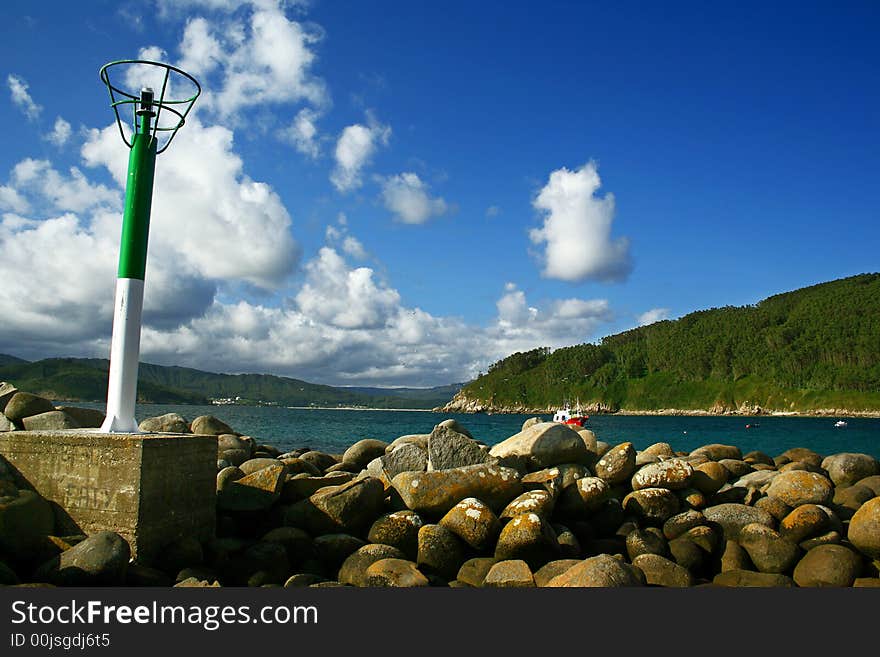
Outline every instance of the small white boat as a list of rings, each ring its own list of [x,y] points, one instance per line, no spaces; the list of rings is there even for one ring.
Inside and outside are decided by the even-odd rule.
[[[573,411],[568,404],[565,404],[563,408],[557,410],[554,416],[553,421],[575,426],[578,427],[584,427],[589,416],[582,412],[578,401],[576,408]]]
[[[834,427],[838,428],[842,428],[847,427],[847,422],[840,420],[841,421],[837,421],[834,425]]]

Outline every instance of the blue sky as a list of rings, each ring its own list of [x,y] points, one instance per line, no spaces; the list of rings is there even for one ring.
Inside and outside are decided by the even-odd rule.
[[[790,289],[877,269],[880,63],[876,42],[880,13],[877,3],[472,3],[185,0],[148,2],[10,2],[0,7],[4,90],[0,110],[5,129],[0,159],[1,352],[32,358],[58,355],[107,356],[126,157],[96,71],[107,61],[145,56],[185,67],[206,90],[169,152],[158,157],[141,360],[228,372],[263,371],[334,384],[429,385],[465,380],[514,350],[589,342],[645,322],[717,306],[747,304]]]

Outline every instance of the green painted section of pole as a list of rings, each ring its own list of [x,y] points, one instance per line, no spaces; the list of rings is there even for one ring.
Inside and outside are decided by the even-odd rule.
[[[132,278],[144,280],[145,274],[150,217],[157,142],[150,133],[150,121],[148,116],[144,116],[138,133],[133,135],[132,146],[130,151],[118,273],[118,278]]]

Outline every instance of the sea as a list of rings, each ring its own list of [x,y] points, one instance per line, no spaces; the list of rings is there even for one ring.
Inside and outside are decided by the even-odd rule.
[[[389,442],[402,435],[429,433],[442,420],[453,418],[467,428],[475,438],[492,446],[520,431],[524,421],[534,415],[500,414],[462,414],[412,410],[385,410],[290,408],[277,406],[211,405],[176,405],[142,404],[136,408],[136,421],[171,412],[178,413],[189,421],[201,415],[212,415],[224,421],[237,432],[252,436],[257,442],[274,446],[284,452],[306,447],[338,455],[359,439],[373,438]],[[668,442],[675,451],[689,451],[709,443],[736,445],[745,453],[756,449],[774,457],[792,447],[805,447],[824,455],[845,452],[866,453],[880,459],[880,418],[793,417],[789,416],[715,416],[595,415],[586,424],[601,440],[613,445],[631,441],[638,450],[658,442]],[[104,405],[79,403],[75,405],[104,409]],[[841,418],[848,424],[845,428],[834,427]],[[537,416],[549,421],[552,416]]]

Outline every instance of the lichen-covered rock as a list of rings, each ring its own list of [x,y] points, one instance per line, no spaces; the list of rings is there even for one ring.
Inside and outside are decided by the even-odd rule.
[[[494,557],[475,557],[464,562],[460,568],[456,576],[456,580],[473,587],[480,587],[482,586],[486,576],[491,568],[497,561]]]
[[[480,464],[455,469],[430,472],[403,472],[394,477],[391,483],[400,495],[407,508],[431,516],[440,517],[465,498],[474,497],[482,501],[495,511],[499,511],[511,500],[522,492],[522,486],[517,472],[509,468],[487,464]]]
[[[143,432],[154,433],[190,433],[190,423],[181,415],[177,413],[170,413],[145,419],[139,425],[139,430]]]
[[[583,463],[587,456],[587,451],[583,441],[577,432],[566,425],[552,422],[545,422],[534,425],[493,446],[489,453],[496,458],[519,456],[527,458],[532,469],[539,469],[565,463]]]
[[[393,587],[398,588],[425,587],[429,586],[429,581],[418,569],[414,562],[395,558],[386,558],[377,561],[366,567],[364,585],[370,587]]]
[[[419,569],[428,574],[437,575],[447,580],[455,579],[458,572],[465,560],[463,545],[457,535],[441,525],[425,525],[419,529],[418,540],[418,555],[417,562]]]
[[[526,561],[533,570],[537,570],[547,562],[559,558],[560,554],[560,547],[550,521],[533,513],[525,513],[517,516],[510,520],[504,527],[499,536],[494,555],[497,560],[520,559]]]
[[[522,560],[506,560],[495,563],[491,568],[484,579],[483,586],[487,588],[524,588],[536,586],[533,574],[526,562]]]
[[[799,547],[793,542],[783,537],[775,530],[762,524],[753,523],[742,527],[738,541],[748,554],[751,560],[760,572],[781,574],[790,571],[801,555]]]
[[[809,503],[827,505],[833,499],[833,486],[830,480],[821,474],[804,471],[788,471],[780,474],[772,480],[767,490],[767,495],[777,497],[790,506],[794,507]]]
[[[595,466],[595,475],[610,484],[616,484],[628,481],[635,471],[636,451],[632,443],[626,441],[611,448],[599,459]]]
[[[589,558],[568,569],[548,582],[546,586],[551,588],[562,587],[624,587],[643,586],[645,582],[644,575],[641,570],[633,566],[606,554],[602,554]]]
[[[745,526],[752,523],[759,523],[769,527],[775,526],[775,520],[768,512],[755,507],[751,507],[741,504],[730,503],[708,507],[702,510],[704,516],[708,522],[717,524],[723,529],[725,540],[738,540],[740,531]]]
[[[283,471],[285,478],[288,473],[287,467],[279,460],[271,458],[262,457],[249,459],[238,466],[241,471],[248,475],[252,474],[266,468],[279,466],[283,467]]]
[[[439,524],[448,529],[473,548],[481,551],[490,548],[497,538],[501,530],[501,523],[495,513],[486,504],[475,498],[466,498],[459,502],[440,519]]]
[[[860,556],[850,549],[841,545],[820,545],[808,551],[794,568],[793,578],[799,587],[849,587],[861,573],[862,561]]]
[[[625,496],[622,503],[625,512],[637,515],[648,523],[660,525],[678,512],[680,507],[678,498],[671,490],[664,488],[643,488],[632,492]]]
[[[516,497],[505,507],[500,515],[501,518],[512,518],[523,513],[534,513],[547,518],[551,517],[553,510],[555,501],[553,496],[546,491],[540,490],[538,491],[528,491]]]
[[[782,500],[776,497],[770,496],[763,496],[755,502],[754,506],[770,514],[775,520],[780,521],[788,515],[792,511],[792,507],[787,504]]]
[[[806,539],[823,533],[829,527],[829,515],[817,505],[811,504],[803,504],[794,509],[780,521],[779,530],[781,535],[795,543],[800,543]]]
[[[694,471],[691,465],[685,461],[678,459],[671,459],[649,464],[642,467],[634,474],[631,480],[631,486],[634,491],[647,488],[663,488],[671,490],[676,490],[688,487]]]
[[[285,502],[292,502],[304,499],[309,497],[320,490],[329,487],[342,485],[352,480],[354,476],[350,473],[344,473],[340,472],[321,476],[311,476],[302,472],[287,479],[284,483],[282,491],[282,497]]]
[[[631,562],[643,572],[648,585],[668,587],[691,587],[694,582],[692,574],[685,568],[666,558],[657,554],[646,553],[639,555]]]
[[[209,435],[232,434],[236,432],[230,426],[221,420],[211,415],[204,415],[195,418],[190,425],[190,430],[193,434],[204,435]]]
[[[862,553],[873,559],[880,559],[880,497],[876,497],[863,504],[850,520],[847,535],[848,541]]]
[[[696,466],[690,481],[691,485],[698,490],[706,495],[712,496],[717,492],[727,483],[729,476],[729,471],[721,464],[715,461],[707,461]]]
[[[713,578],[712,583],[717,586],[730,587],[795,587],[795,582],[789,577],[784,575],[771,573],[756,572],[745,570],[728,570],[718,574]]]
[[[406,560],[405,555],[395,547],[379,544],[368,544],[358,549],[346,558],[338,572],[338,583],[347,584],[360,587],[367,586],[367,569],[374,563],[387,558]]]
[[[795,448],[790,448],[774,459],[777,466],[783,465],[787,463],[802,461],[820,468],[823,456],[810,449],[801,447]]]
[[[667,539],[673,539],[683,534],[694,527],[705,524],[706,520],[702,512],[695,509],[688,509],[669,518],[663,524],[663,533]]]
[[[282,463],[265,468],[233,481],[229,481],[225,487],[218,491],[217,502],[219,509],[226,511],[255,511],[268,509],[280,498],[286,470]]]
[[[25,418],[44,413],[54,411],[55,408],[51,401],[33,394],[25,392],[16,392],[9,399],[3,412],[6,417],[11,421],[15,423],[19,423]]]
[[[333,486],[321,489],[308,498],[309,506],[307,510],[307,528],[312,535],[331,533],[346,533],[358,535],[365,531],[382,511],[385,493],[383,484],[377,478],[367,477],[362,479],[354,480],[340,486]]]
[[[569,486],[563,489],[557,506],[562,515],[572,518],[585,518],[600,508],[611,495],[611,486],[604,480],[598,477],[582,477]]]
[[[413,560],[418,556],[418,532],[425,522],[418,514],[409,510],[402,510],[380,516],[372,525],[367,536],[369,542],[390,545],[396,547]]]
[[[487,451],[478,443],[470,437],[447,426],[438,425],[429,436],[428,443],[428,470],[443,470],[490,462],[492,460]]]
[[[829,477],[835,486],[848,486],[856,483],[860,480],[867,477],[880,474],[880,462],[871,455],[860,453],[841,453],[825,457],[820,466],[827,471]]]
[[[396,476],[402,472],[422,472],[426,471],[428,463],[427,451],[413,444],[402,444],[397,448],[370,462],[367,466],[367,473],[375,477],[384,478],[389,482]]]
[[[539,569],[534,574],[534,579],[536,586],[541,587],[546,586],[548,582],[567,571],[570,568],[581,563],[582,559],[560,559],[549,562]]]

